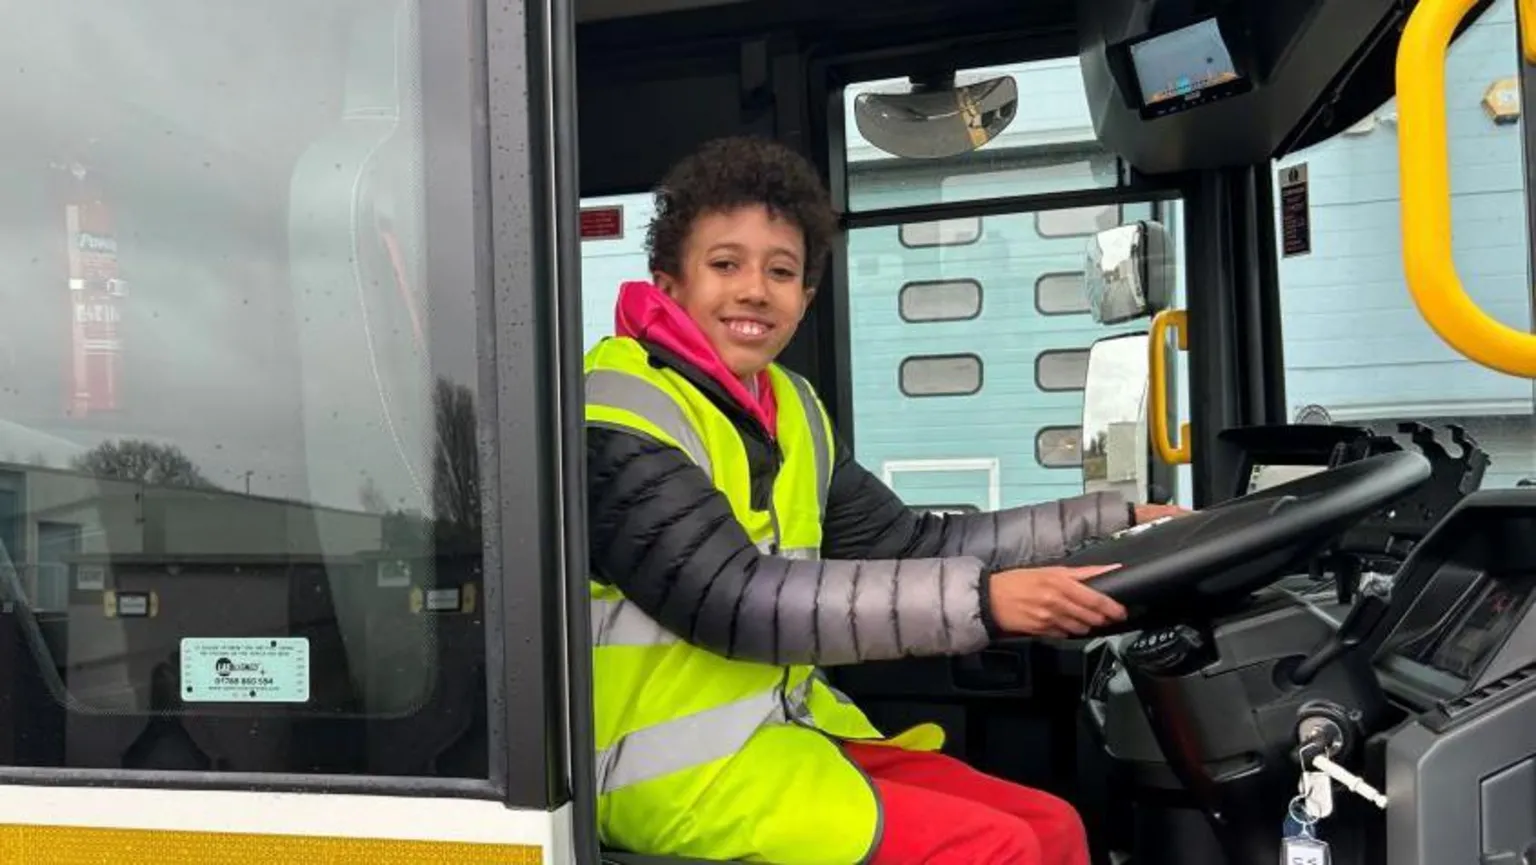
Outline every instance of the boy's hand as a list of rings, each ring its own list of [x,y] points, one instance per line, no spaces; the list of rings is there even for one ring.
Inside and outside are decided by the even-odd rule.
[[[1135,520],[1137,525],[1143,525],[1150,522],[1167,517],[1177,517],[1187,515],[1194,512],[1176,505],[1156,504],[1139,504],[1134,506]]]
[[[1117,569],[1119,565],[1089,567],[1048,567],[1017,569],[995,573],[990,580],[990,599],[993,618],[1001,629],[1010,634],[1061,638],[1084,635],[1092,628],[1123,620],[1127,613],[1120,604],[1083,584],[1084,580]]]

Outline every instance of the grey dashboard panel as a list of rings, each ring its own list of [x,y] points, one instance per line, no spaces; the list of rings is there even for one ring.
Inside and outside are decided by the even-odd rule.
[[[1432,730],[1423,717],[1406,722],[1389,740],[1386,749],[1386,861],[1399,865],[1439,865],[1452,862],[1519,863],[1526,852],[1536,848],[1536,723],[1536,679],[1528,679],[1469,704]]]

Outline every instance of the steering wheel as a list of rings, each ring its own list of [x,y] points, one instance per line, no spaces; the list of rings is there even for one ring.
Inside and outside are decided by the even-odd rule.
[[[1128,620],[1094,634],[1146,627],[1145,619],[1166,615],[1187,618],[1191,605],[1251,593],[1311,558],[1354,524],[1429,480],[1432,464],[1417,452],[1403,451],[1377,455],[1298,479],[1185,516],[1131,529],[1070,555],[1058,564],[1073,566],[1120,564],[1120,569],[1088,580],[1087,585],[1123,604],[1129,613]]]

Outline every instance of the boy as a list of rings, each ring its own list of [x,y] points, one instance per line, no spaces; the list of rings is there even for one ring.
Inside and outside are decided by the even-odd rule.
[[[1109,493],[986,514],[942,516],[915,513],[857,463],[835,435],[809,383],[773,364],[807,311],[838,229],[830,201],[812,166],[787,149],[765,140],[731,139],[711,143],[673,168],[656,192],[658,209],[647,239],[655,283],[626,283],[617,301],[616,334],[588,354],[586,389],[600,827],[606,842],[640,853],[790,863],[1086,865],[1089,856],[1080,819],[1058,798],[986,776],[939,752],[943,731],[925,724],[887,740],[815,668],[905,656],[965,655],[1006,634],[1066,637],[1124,617],[1121,606],[1081,582],[1105,570],[1041,566],[1083,544],[1167,511],[1133,508]]]

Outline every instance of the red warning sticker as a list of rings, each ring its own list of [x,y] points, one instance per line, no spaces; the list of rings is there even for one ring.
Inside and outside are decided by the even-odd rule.
[[[584,208],[580,211],[580,236],[583,241],[592,240],[610,240],[621,239],[624,235],[623,206],[615,206]]]

